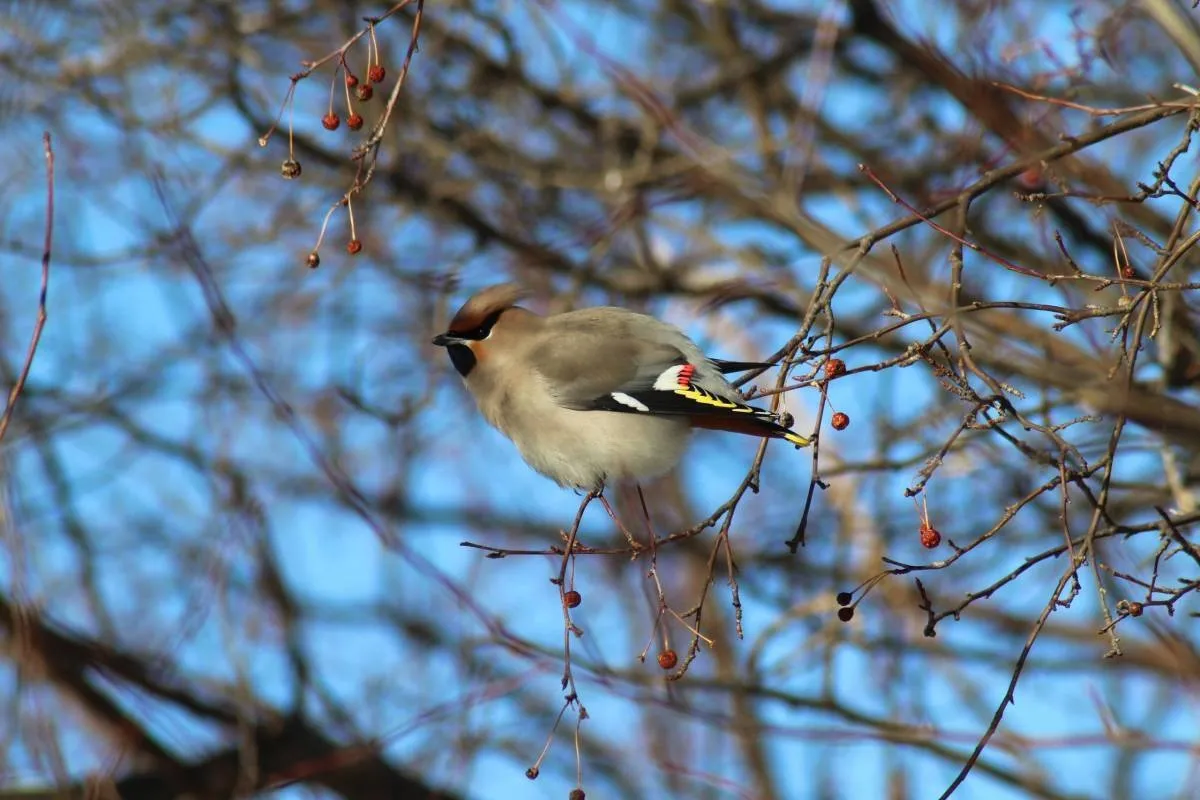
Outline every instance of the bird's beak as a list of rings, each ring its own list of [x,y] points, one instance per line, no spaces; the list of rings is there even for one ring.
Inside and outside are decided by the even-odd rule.
[[[454,344],[463,342],[463,340],[448,333],[443,333],[433,338],[431,343],[436,346],[441,347],[447,347]]]

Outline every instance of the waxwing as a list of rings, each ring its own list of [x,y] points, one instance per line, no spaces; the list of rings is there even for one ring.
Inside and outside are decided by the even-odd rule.
[[[752,362],[731,362],[708,358],[680,329],[649,316],[618,307],[592,307],[544,317],[516,305],[525,292],[512,283],[487,287],[470,298],[453,317],[448,330],[431,341],[445,348],[486,420],[513,441],[529,466],[561,485],[598,493],[607,481],[654,477],[670,470],[681,460],[692,428],[705,428],[786,440],[801,448],[811,441],[780,424],[780,415],[747,405],[723,374],[769,365]]]

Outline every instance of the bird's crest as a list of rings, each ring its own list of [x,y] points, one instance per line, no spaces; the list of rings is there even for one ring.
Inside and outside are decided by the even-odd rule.
[[[483,326],[487,320],[514,306],[523,297],[529,293],[515,283],[505,283],[486,287],[469,298],[457,312],[448,326],[451,333],[460,334],[476,330]]]

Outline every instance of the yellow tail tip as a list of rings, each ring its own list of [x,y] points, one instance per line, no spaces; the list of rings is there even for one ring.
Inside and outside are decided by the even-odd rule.
[[[806,447],[812,443],[812,439],[789,431],[782,437],[787,441],[793,443],[798,448]]]

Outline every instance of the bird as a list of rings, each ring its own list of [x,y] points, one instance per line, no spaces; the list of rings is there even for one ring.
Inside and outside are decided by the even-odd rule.
[[[462,304],[445,331],[432,339],[432,344],[444,348],[485,420],[511,440],[528,465],[561,486],[599,494],[608,482],[652,478],[668,472],[682,460],[692,429],[701,428],[786,440],[800,448],[812,441],[792,430],[785,416],[747,404],[724,375],[772,365],[760,362],[709,359],[681,329],[648,315],[615,306],[588,307],[544,317],[517,304],[527,293],[516,283],[501,283],[481,289]]]

